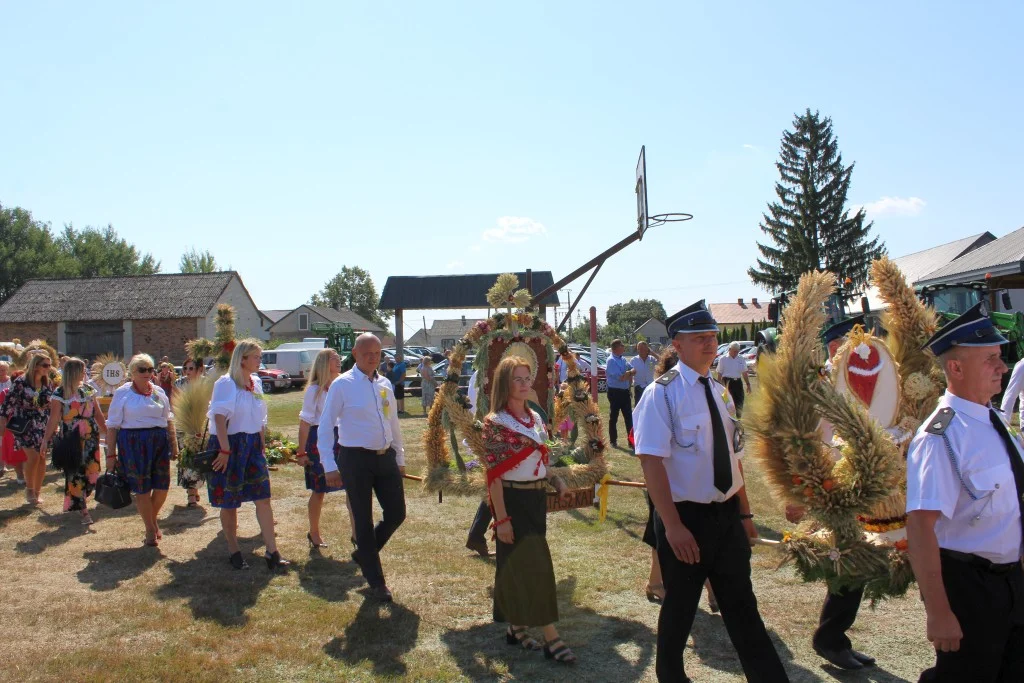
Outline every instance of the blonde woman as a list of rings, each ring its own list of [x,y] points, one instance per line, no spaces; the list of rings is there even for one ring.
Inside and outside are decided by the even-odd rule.
[[[62,383],[51,395],[49,418],[42,444],[42,452],[46,451],[61,423],[72,432],[77,432],[81,449],[81,456],[76,467],[65,471],[65,489],[64,512],[80,511],[83,526],[94,524],[88,509],[87,498],[92,493],[101,470],[100,457],[100,434],[106,430],[104,416],[97,400],[97,392],[84,385],[85,377],[85,362],[78,358],[70,356],[65,363],[62,374]]]
[[[421,377],[421,399],[424,415],[427,415],[434,402],[436,389],[436,382],[433,370],[433,364],[431,356],[428,354],[423,356],[420,365],[416,368]]]
[[[343,490],[343,486],[335,487],[327,484],[320,453],[317,446],[319,425],[329,387],[340,374],[342,361],[338,353],[332,349],[324,349],[318,353],[307,381],[302,408],[300,414],[297,462],[304,467],[306,488],[311,492],[308,503],[309,529],[307,536],[311,549],[327,547],[322,538],[319,525],[324,497],[326,493]],[[349,518],[352,525],[351,508],[349,503]],[[333,425],[324,425],[328,429],[333,429]],[[334,458],[333,452],[326,457]],[[351,538],[355,536],[353,526]]]
[[[532,385],[530,365],[522,358],[511,356],[500,362],[494,373],[491,398],[491,412],[485,417],[483,428],[488,489],[495,519],[492,525],[497,535],[497,562],[493,600],[494,620],[510,624],[504,636],[508,645],[518,645],[528,650],[541,649],[541,645],[526,632],[529,627],[543,627],[545,657],[561,664],[575,664],[576,656],[561,639],[554,625],[558,618],[554,570],[546,537],[547,488],[550,483],[566,498],[570,495],[563,480],[551,477],[547,468],[549,450],[546,445],[547,433],[541,417],[526,405]]]
[[[158,522],[158,514],[167,497],[170,481],[170,460],[177,459],[178,447],[169,401],[163,390],[152,382],[156,365],[148,354],[136,354],[130,361],[128,367],[130,381],[114,391],[106,422],[106,469],[110,471],[112,463],[128,483],[146,530],[144,545],[156,547],[162,538]]]
[[[211,505],[220,509],[220,520],[230,554],[229,561],[235,570],[247,569],[249,565],[242,556],[237,540],[237,511],[243,502],[254,502],[258,521],[267,551],[265,558],[270,571],[286,570],[290,563],[280,557],[276,544],[273,514],[270,502],[271,491],[269,473],[264,451],[264,434],[267,422],[267,409],[257,371],[261,361],[262,350],[257,340],[247,339],[237,343],[233,351],[228,372],[216,381],[208,414],[210,436],[208,448],[218,449],[219,453],[212,465],[214,472],[207,477],[208,496]]]
[[[26,488],[26,500],[28,504],[37,506],[41,504],[40,493],[46,469],[45,454],[41,449],[44,434],[49,415],[51,390],[49,376],[53,362],[47,353],[38,351],[31,353],[25,374],[14,379],[0,408],[0,440],[4,436],[9,424],[18,428],[10,430],[14,433],[14,449],[24,451],[26,458],[24,468]]]

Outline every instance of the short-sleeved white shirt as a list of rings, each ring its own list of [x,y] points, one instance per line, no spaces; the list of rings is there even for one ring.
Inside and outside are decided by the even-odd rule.
[[[302,407],[299,414],[300,420],[304,421],[311,426],[315,426],[319,425],[320,420],[326,400],[327,390],[321,391],[317,384],[311,384],[305,390]]]
[[[1014,478],[1005,445],[990,420],[988,407],[958,397],[948,392],[940,398],[936,411],[923,424],[910,444],[907,459],[907,511],[925,510],[941,512],[934,528],[940,548],[978,555],[996,563],[1016,562],[1021,556],[1022,531]],[[949,456],[943,436],[924,431],[934,421],[939,409],[950,407],[955,413],[945,432],[964,482],[976,497],[977,501],[964,489]],[[1021,446],[1018,440],[1016,457],[1022,457]]]
[[[114,391],[106,418],[107,427],[118,429],[140,429],[162,427],[167,427],[169,420],[173,417],[170,410],[170,402],[162,389],[158,386],[151,384],[152,393],[148,396],[139,393],[133,387],[133,382],[128,382]]]
[[[267,406],[262,397],[262,384],[259,376],[252,374],[253,390],[239,388],[230,375],[223,375],[215,381],[210,407],[208,413],[210,435],[217,435],[215,415],[224,415],[228,420],[227,431],[228,435],[239,433],[255,434],[261,432],[267,423]]]
[[[645,389],[633,414],[636,454],[663,458],[674,502],[688,501],[700,503],[723,502],[732,497],[744,484],[739,465],[744,453],[733,448],[733,440],[737,427],[730,416],[734,414],[734,406],[722,385],[712,381],[712,393],[723,421],[731,458],[732,472],[732,487],[724,494],[714,487],[713,440],[711,417],[704,387],[697,372],[682,363],[677,363],[678,375],[665,386],[655,381]]]
[[[654,372],[656,364],[656,359],[652,354],[648,354],[646,361],[638,355],[630,359],[629,363],[630,367],[636,370],[633,380],[635,387],[647,388],[654,380]]]
[[[727,354],[719,358],[718,368],[717,369],[720,376],[724,378],[736,379],[741,377],[747,370],[747,365],[745,359],[738,355],[734,359]]]

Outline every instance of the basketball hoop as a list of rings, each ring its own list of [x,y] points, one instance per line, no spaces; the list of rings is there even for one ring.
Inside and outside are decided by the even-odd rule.
[[[666,223],[687,221],[692,219],[694,215],[680,212],[678,213],[667,213],[655,215],[648,218],[648,227],[659,226]]]

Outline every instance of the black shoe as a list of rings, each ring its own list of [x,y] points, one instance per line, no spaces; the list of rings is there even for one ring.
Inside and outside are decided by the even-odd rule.
[[[815,647],[814,649],[817,654],[835,666],[845,670],[857,670],[863,668],[863,664],[855,658],[850,649],[834,650]]]
[[[473,539],[472,538],[467,540],[466,544],[466,548],[475,552],[482,557],[488,557],[490,553],[488,546],[485,540]]]
[[[311,533],[307,532],[307,539],[309,543],[311,549],[325,548],[329,545],[321,541],[320,543],[315,543],[312,538]]]
[[[393,596],[391,592],[384,583],[379,585],[371,587],[369,590],[369,595],[374,599],[380,602],[389,603],[393,601]]]
[[[864,666],[874,666],[876,662],[875,658],[871,656],[852,649],[850,649],[850,653],[852,654],[854,658]]]
[[[273,553],[265,555],[265,559],[268,567],[271,571],[287,571],[291,563],[289,561],[282,559],[282,558],[278,550]]]
[[[229,561],[232,567],[236,570],[244,570],[249,569],[248,563],[244,560],[240,551],[234,553],[229,557]]]

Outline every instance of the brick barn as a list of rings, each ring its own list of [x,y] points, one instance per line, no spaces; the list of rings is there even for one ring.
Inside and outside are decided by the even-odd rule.
[[[236,335],[268,339],[269,321],[257,308],[236,271],[199,274],[158,274],[149,276],[29,280],[0,306],[0,342],[19,338],[24,343],[37,338],[45,339],[61,353],[91,359],[108,351],[126,359],[137,353],[146,352],[157,360],[166,355],[176,364],[181,364],[185,357],[184,345],[188,340],[198,337],[212,338],[215,334],[214,319],[217,305],[225,302],[236,309]]]

